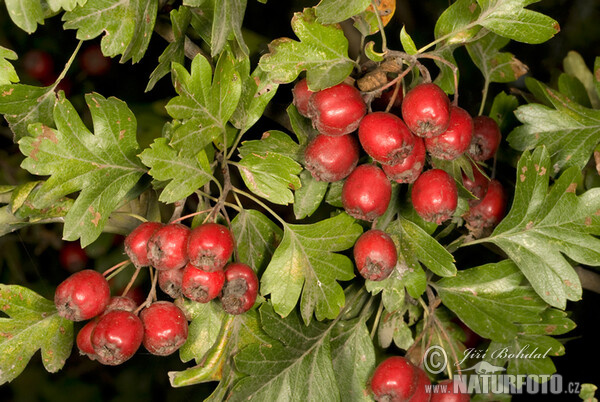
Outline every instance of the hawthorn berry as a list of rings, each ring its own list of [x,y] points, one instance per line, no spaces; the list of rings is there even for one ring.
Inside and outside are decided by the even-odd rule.
[[[410,400],[410,402],[429,402],[431,395],[428,391],[430,390],[431,382],[424,370],[417,368],[417,381],[415,391],[413,395]]]
[[[463,171],[462,176],[462,182],[464,187],[475,196],[479,199],[476,200],[469,200],[469,205],[474,205],[485,196],[490,180],[486,177],[484,175],[477,166],[473,165],[472,167],[473,177],[472,181]]]
[[[459,107],[451,106],[450,111],[450,122],[447,130],[438,136],[425,139],[425,145],[428,152],[435,158],[446,160],[453,160],[457,158],[469,149],[471,142],[473,130],[473,120],[467,111]]]
[[[424,168],[425,162],[426,151],[423,139],[419,137],[414,137],[415,141],[414,146],[410,154],[399,163],[391,165],[382,165],[382,168],[390,180],[396,181],[398,183],[413,183],[419,176]]]
[[[188,262],[182,273],[181,290],[182,294],[191,300],[203,303],[207,303],[217,297],[220,293],[225,282],[225,274],[223,270],[219,270],[210,272],[205,271],[189,263]]]
[[[358,141],[350,134],[338,136],[330,136],[319,134],[307,146],[304,153],[306,169],[310,171],[312,176],[318,181],[333,182],[341,180],[349,175],[357,165],[359,157],[359,148]]]
[[[470,398],[469,394],[461,392],[460,387],[456,386],[453,380],[448,379],[438,383],[436,387],[436,392],[432,393],[431,396],[430,402],[469,402]]]
[[[309,109],[308,105],[310,97],[314,92],[308,88],[307,80],[304,78],[296,83],[292,90],[293,98],[293,103],[296,108],[301,115],[306,117],[310,117],[309,113]]]
[[[347,178],[342,188],[342,203],[346,212],[355,218],[370,221],[384,214],[387,208],[391,198],[391,185],[384,172],[376,166],[371,164],[365,164],[357,167]]]
[[[473,134],[470,146],[467,152],[472,159],[476,161],[484,161],[493,157],[495,154],[500,144],[501,138],[501,133],[497,123],[492,118],[485,116],[478,116],[473,119]]]
[[[98,76],[105,75],[109,71],[111,66],[111,62],[109,58],[104,56],[101,49],[99,45],[94,44],[89,46],[81,53],[80,58],[81,67],[88,75],[93,76]]]
[[[374,229],[365,232],[359,237],[354,246],[353,251],[355,263],[360,274],[366,279],[373,281],[379,281],[387,278],[393,270],[398,261],[397,251],[394,242],[388,234],[380,230]]]
[[[132,357],[139,348],[142,343],[144,332],[142,321],[134,313],[123,310],[113,310],[100,317],[95,327],[92,332],[91,341],[94,351],[99,362],[106,365],[119,365]]]
[[[161,290],[172,298],[175,299],[182,295],[182,286],[183,272],[184,268],[178,269],[163,271],[158,271],[158,283]]]
[[[399,163],[411,153],[415,143],[415,138],[401,119],[391,113],[379,112],[375,112],[367,115],[361,120],[358,131],[360,142],[363,148],[374,160],[383,164],[395,164]]]
[[[197,267],[205,271],[210,272],[223,269],[233,252],[234,246],[234,240],[232,235],[228,228],[222,225],[215,223],[206,223],[195,228],[190,232],[187,248],[187,254],[190,262]]]
[[[428,138],[438,136],[448,129],[450,118],[450,102],[447,96],[442,89],[435,84],[431,83],[424,83],[416,86],[405,95],[402,105],[402,116],[405,123],[412,133],[421,137]]]
[[[489,183],[485,196],[475,205],[471,207],[464,217],[469,227],[474,229],[489,228],[497,225],[504,216],[506,208],[507,199],[505,191],[501,183],[497,180],[493,179]]]
[[[23,67],[26,73],[33,78],[40,81],[46,80],[54,74],[54,64],[51,56],[47,52],[40,50],[29,50],[23,57]]]
[[[228,264],[225,269],[225,281],[220,298],[224,310],[228,313],[234,315],[242,314],[251,309],[255,302],[258,292],[258,279],[252,268],[245,264],[237,262]]]
[[[182,310],[173,303],[165,301],[158,301],[141,311],[140,316],[144,328],[143,337],[143,345],[149,352],[155,355],[164,356],[170,355],[181,347],[186,342],[188,334],[188,322]]]
[[[97,318],[86,323],[79,331],[76,338],[76,344],[79,350],[81,355],[85,355],[89,358],[93,360],[96,358],[94,349],[93,348],[91,340],[91,335],[97,323]]]
[[[86,266],[89,259],[85,251],[80,246],[79,242],[65,242],[61,248],[59,254],[59,261],[62,267],[69,272],[74,273],[82,270]]]
[[[110,311],[117,310],[123,310],[132,312],[135,311],[138,305],[132,298],[124,296],[114,296],[109,299],[109,303],[107,305],[103,314],[105,314]]]
[[[451,217],[456,210],[458,197],[456,185],[453,178],[447,173],[440,169],[431,169],[421,174],[417,179],[413,185],[411,197],[414,208],[420,217],[427,221],[440,224]]]
[[[153,233],[148,242],[147,250],[148,260],[150,264],[159,271],[164,270],[178,269],[183,268],[188,261],[188,256],[187,252],[188,240],[190,233],[190,229],[183,225],[177,223],[175,224],[168,224],[161,227]]]
[[[126,237],[124,242],[125,246],[125,251],[132,263],[138,268],[150,265],[148,258],[148,242],[151,236],[160,228],[164,226],[162,223],[156,222],[144,222],[138,226]]]
[[[379,401],[409,401],[417,391],[417,387],[420,379],[419,374],[420,369],[415,366],[406,359],[399,356],[392,356],[380,363],[375,370],[370,381],[370,387],[375,399]]]
[[[102,274],[93,270],[88,269],[73,274],[63,281],[57,288],[55,292],[54,300],[59,316],[74,321],[81,321],[89,319],[98,315],[104,311],[110,299],[110,289],[108,283]]]
[[[380,96],[374,99],[372,103],[373,110],[378,111],[385,111],[389,104],[392,99],[395,89],[395,85],[388,88],[382,92]],[[397,92],[396,97],[390,109],[391,112],[399,115],[401,112],[401,107],[403,99],[403,94],[402,85],[400,85]]]
[[[310,96],[309,103],[309,114],[313,120],[314,127],[322,134],[334,136],[347,134],[357,129],[361,120],[366,113],[366,105],[363,100],[359,91],[354,87],[344,83],[341,83],[332,87],[316,92]]]

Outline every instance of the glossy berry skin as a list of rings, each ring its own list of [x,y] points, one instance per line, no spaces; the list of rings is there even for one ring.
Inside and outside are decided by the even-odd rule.
[[[183,268],[188,261],[188,256],[187,252],[190,229],[183,225],[179,224],[169,224],[163,226],[154,232],[148,242],[148,247],[147,251],[149,264],[160,271],[165,270],[178,269]]]
[[[347,178],[342,188],[342,201],[345,211],[350,215],[356,218],[368,221],[372,221],[383,214],[387,208],[391,198],[391,185],[385,174],[381,169],[374,165],[369,164],[365,164],[357,167]]]
[[[138,226],[126,237],[124,242],[125,246],[125,251],[132,262],[137,268],[150,265],[148,257],[148,243],[150,238],[156,231],[164,226],[162,223],[156,222],[144,222]]]
[[[359,148],[358,141],[350,134],[335,137],[319,134],[307,146],[304,153],[306,169],[310,171],[314,179],[318,181],[333,182],[341,180],[348,176],[354,169],[358,163],[359,155]]]
[[[354,246],[353,251],[355,263],[360,274],[366,279],[373,281],[379,281],[387,278],[393,270],[398,261],[397,251],[394,243],[388,234],[380,230],[374,229],[365,232],[359,237]]]
[[[90,359],[95,360],[96,356],[91,341],[91,335],[97,323],[97,319],[94,319],[85,324],[79,331],[76,338],[76,344],[78,348],[81,355],[87,355]]]
[[[123,310],[131,312],[134,312],[138,306],[138,305],[132,298],[124,296],[114,296],[110,298],[110,299],[107,305],[103,314],[105,314],[110,311],[117,310]]]
[[[52,58],[47,52],[39,50],[29,50],[23,57],[23,67],[28,75],[37,80],[42,81],[48,80],[53,74],[54,66]]]
[[[405,95],[402,105],[402,116],[405,123],[410,130],[416,135],[425,138],[435,137],[442,134],[448,128],[450,120],[450,102],[447,96],[442,89],[435,84],[431,83],[417,85]]]
[[[474,199],[469,200],[469,204],[472,206],[479,202],[486,194],[489,183],[489,179],[485,177],[477,167],[473,165],[472,169],[473,175],[473,180],[471,180],[463,171],[462,176],[462,182],[464,187],[470,192],[479,199],[473,200]]]
[[[158,283],[161,290],[172,298],[175,299],[182,295],[182,289],[183,269],[179,269],[163,271],[158,271]]]
[[[375,112],[367,115],[361,120],[359,127],[359,139],[363,148],[374,160],[383,164],[396,164],[401,162],[404,158],[408,156],[414,147],[415,139],[401,119],[391,113],[379,112]]]
[[[435,158],[446,160],[454,160],[460,156],[469,149],[471,142],[473,130],[473,120],[467,111],[459,107],[451,106],[450,113],[450,122],[447,130],[439,136],[425,139],[425,145],[428,152]]]
[[[123,310],[113,310],[100,317],[96,326],[92,332],[91,340],[94,351],[99,362],[106,365],[119,365],[132,357],[139,348],[142,342],[144,331],[143,325],[141,321],[136,315],[131,312]]]
[[[469,211],[465,214],[465,219],[468,225],[472,228],[488,228],[496,226],[501,221],[504,216],[506,208],[507,198],[505,191],[502,185],[499,181],[494,179],[489,182],[488,188],[486,193],[479,203],[471,207]]]
[[[415,139],[414,147],[409,155],[397,164],[389,165],[382,165],[382,168],[390,180],[396,181],[398,183],[413,183],[419,176],[423,170],[425,163],[426,150],[423,139],[419,137],[414,137]]]
[[[308,89],[307,80],[304,78],[296,83],[292,90],[293,98],[293,103],[296,108],[301,115],[306,117],[310,117],[309,112],[309,108],[308,106],[310,97],[314,92]]]
[[[99,45],[89,45],[81,54],[80,59],[81,67],[88,75],[93,76],[101,76],[106,74],[110,70],[111,64],[110,58],[104,56],[101,49]]]
[[[81,270],[85,268],[89,259],[87,255],[78,242],[67,242],[63,244],[63,245],[59,253],[59,261],[62,267],[69,272],[73,273]]]
[[[440,169],[434,169],[423,172],[415,182],[413,186],[411,195],[413,207],[420,217],[429,222],[434,222],[438,225],[451,217],[456,210],[458,197],[456,185],[453,178],[444,171]]]
[[[245,264],[241,263],[231,263],[226,266],[225,271],[225,282],[220,299],[224,310],[228,313],[234,315],[242,314],[251,309],[255,302],[258,292],[258,279],[252,268]]]
[[[410,402],[429,402],[431,395],[428,391],[428,387],[430,390],[431,382],[423,369],[417,368],[417,382],[415,391],[413,395],[410,399]]]
[[[74,321],[81,321],[89,319],[100,314],[105,310],[110,298],[110,291],[108,283],[102,274],[92,270],[84,270],[71,275],[58,286],[55,292],[54,300],[59,316]]]
[[[193,229],[190,234],[187,246],[187,253],[190,262],[197,267],[205,271],[211,272],[224,269],[223,268],[233,253],[234,245],[234,240],[232,235],[228,228],[222,225],[215,223],[206,223]]]
[[[496,122],[492,118],[485,116],[478,116],[473,119],[473,134],[470,146],[467,152],[472,159],[476,161],[484,161],[492,158],[495,154],[500,144],[501,138],[501,132]]]
[[[318,131],[322,134],[336,136],[347,134],[356,130],[367,109],[359,91],[354,87],[344,83],[341,83],[337,85],[314,93],[309,100],[309,114],[313,120],[313,124]]]
[[[381,362],[375,370],[370,382],[370,387],[374,397],[378,401],[394,402],[407,401],[411,400],[416,391],[419,384],[419,373],[420,369],[415,366],[406,359],[399,356],[392,356]]]
[[[188,334],[188,322],[182,310],[173,303],[165,301],[158,301],[143,310],[139,315],[144,327],[143,344],[146,349],[154,355],[165,356],[172,354],[186,342]]]
[[[207,303],[219,296],[225,282],[225,275],[223,270],[207,272],[189,263],[188,263],[183,270],[181,288],[182,294],[191,300],[203,303]]]
[[[431,394],[430,402],[469,402],[470,398],[469,394],[462,393],[458,386],[455,394],[454,390],[455,386],[453,380],[444,380],[439,383],[436,387],[437,390],[440,391],[445,387],[445,392],[435,392]]]

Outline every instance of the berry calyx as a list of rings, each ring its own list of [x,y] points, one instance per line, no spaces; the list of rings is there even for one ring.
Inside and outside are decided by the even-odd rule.
[[[132,298],[124,296],[114,296],[110,298],[110,299],[107,305],[103,314],[105,314],[110,311],[117,310],[123,310],[127,311],[134,312],[138,306],[138,305]]]
[[[165,301],[159,301],[152,304],[140,312],[140,318],[144,326],[143,343],[144,347],[151,353],[155,355],[164,356],[170,355],[180,348],[187,341],[188,331],[188,322],[182,310],[173,303]]]
[[[460,386],[452,380],[448,379],[440,382],[435,387],[435,392],[432,392],[430,402],[469,402],[470,398],[469,394],[462,392]]]
[[[310,117],[309,112],[309,105],[308,107],[310,97],[314,92],[309,89],[307,84],[307,80],[304,78],[296,83],[292,90],[293,98],[293,103],[296,108],[301,115],[305,117]]]
[[[464,187],[475,196],[479,199],[476,200],[470,199],[468,203],[472,206],[479,202],[486,194],[489,183],[490,180],[486,177],[484,175],[477,166],[473,165],[472,167],[473,177],[472,181],[463,171],[462,176],[462,182]]]
[[[350,134],[335,137],[319,134],[309,143],[304,153],[306,169],[310,171],[314,179],[318,181],[333,182],[341,180],[348,176],[354,169],[358,163],[359,155],[359,146],[357,140]]]
[[[375,399],[379,401],[410,401],[417,390],[420,369],[415,366],[406,359],[399,356],[392,356],[381,362],[375,370],[370,382],[370,387]]]
[[[404,121],[407,126],[415,135],[426,138],[438,136],[448,129],[450,118],[450,102],[448,97],[440,87],[432,83],[428,83],[418,85],[409,91],[405,96],[402,105],[402,116]]]
[[[396,181],[398,183],[413,183],[419,176],[423,170],[425,163],[426,150],[423,139],[419,137],[414,137],[415,139],[414,147],[408,156],[398,163],[391,165],[382,165],[382,168],[390,180]]]
[[[195,228],[190,232],[187,248],[187,254],[190,262],[195,266],[205,271],[210,272],[223,269],[233,252],[234,246],[234,240],[232,235],[228,228],[222,225],[215,223],[206,223]]]
[[[361,121],[359,127],[359,139],[363,148],[374,160],[383,164],[396,164],[401,162],[405,157],[409,155],[414,146],[415,138],[400,118],[390,113],[380,112],[376,112],[366,115]]]
[[[191,300],[203,303],[207,303],[219,296],[225,282],[225,275],[223,270],[207,272],[189,263],[184,267],[182,275],[181,290],[184,296],[185,296]]]
[[[91,335],[97,323],[97,319],[94,319],[85,324],[79,331],[76,338],[76,344],[79,350],[81,355],[85,355],[89,358],[93,360],[96,358],[94,349],[93,348],[91,340]]]
[[[241,263],[231,263],[226,266],[225,271],[225,282],[220,299],[224,310],[228,313],[234,315],[242,314],[251,309],[255,302],[258,292],[258,279],[252,268],[245,264]]]
[[[99,362],[106,365],[118,365],[126,361],[134,355],[142,343],[144,331],[143,325],[141,321],[136,315],[131,312],[123,310],[113,310],[102,316],[98,321],[92,333],[91,341],[95,353]]]
[[[425,139],[425,145],[429,153],[436,158],[446,160],[454,160],[468,150],[471,143],[473,128],[473,120],[467,111],[459,107],[451,106],[450,111],[450,122],[447,130],[439,136]]]
[[[158,271],[158,283],[161,290],[172,298],[175,299],[182,295],[182,289],[183,269],[174,269],[176,270]]]
[[[360,236],[356,242],[353,249],[354,259],[359,273],[366,279],[373,281],[379,281],[387,278],[393,270],[398,261],[397,251],[394,243],[388,234],[380,230],[374,229],[367,231]]]
[[[371,164],[365,164],[359,166],[349,175],[344,184],[342,190],[342,201],[345,211],[350,215],[356,218],[368,221],[372,221],[385,213],[391,198],[391,185],[384,172],[376,166]]]
[[[59,253],[59,261],[62,267],[69,272],[74,273],[80,271],[85,268],[89,259],[87,255],[78,242],[67,242],[63,244],[63,245]]]
[[[148,257],[148,243],[151,236],[164,225],[158,222],[144,222],[138,226],[126,237],[124,242],[125,251],[132,263],[138,268],[150,265]]]
[[[456,210],[458,197],[456,185],[453,178],[444,171],[440,169],[433,169],[422,173],[413,185],[411,197],[413,206],[415,210],[421,218],[429,222],[434,222],[438,225],[451,217]]]
[[[153,233],[148,242],[148,247],[147,251],[149,263],[159,271],[164,270],[178,269],[183,268],[188,261],[187,247],[190,229],[183,225],[179,224],[169,224],[161,227]]]
[[[477,229],[494,227],[503,219],[506,208],[507,198],[504,188],[498,180],[493,179],[489,183],[487,191],[484,197],[475,205],[471,207],[464,217],[468,226],[472,229]]]
[[[484,161],[492,158],[495,154],[500,144],[501,138],[501,133],[497,123],[492,118],[485,116],[478,116],[473,119],[473,134],[470,146],[467,152],[472,159],[476,161]]]
[[[344,83],[341,83],[332,87],[313,93],[309,100],[309,114],[313,120],[314,127],[322,134],[334,136],[347,134],[357,129],[361,120],[366,113],[367,109],[359,91],[354,87]]]
[[[55,292],[54,300],[59,316],[74,321],[81,321],[89,319],[98,315],[104,311],[110,299],[110,290],[109,285],[105,278],[99,273],[93,270],[84,270],[71,275],[58,286]]]

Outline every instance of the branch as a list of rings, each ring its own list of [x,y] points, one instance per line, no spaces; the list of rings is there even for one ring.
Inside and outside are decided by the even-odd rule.
[[[581,282],[583,288],[598,294],[600,294],[600,274],[586,269],[580,266],[575,266],[574,268]]]

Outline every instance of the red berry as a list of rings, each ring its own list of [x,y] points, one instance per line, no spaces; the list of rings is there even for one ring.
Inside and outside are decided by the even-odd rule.
[[[151,265],[158,270],[167,270],[183,268],[188,261],[187,248],[190,229],[183,225],[179,224],[169,224],[163,226],[154,232],[148,242],[148,247],[147,251],[148,259]]]
[[[327,182],[333,182],[341,180],[349,175],[357,165],[359,157],[359,148],[358,141],[351,135],[344,135],[335,137],[319,134],[310,142],[305,150],[305,166],[316,180]]]
[[[300,114],[306,117],[310,117],[309,114],[309,109],[308,105],[310,96],[315,92],[309,90],[306,79],[302,79],[296,83],[292,90],[293,96],[293,103]]]
[[[395,164],[399,163],[411,153],[415,143],[415,139],[401,119],[391,113],[379,112],[375,112],[367,115],[362,119],[359,128],[359,140],[364,150],[375,160],[383,164]]]
[[[450,113],[450,121],[448,129],[440,135],[432,138],[425,138],[425,144],[428,152],[434,157],[439,159],[450,160],[456,159],[465,152],[469,147],[471,142],[473,129],[473,120],[467,111],[459,107],[451,106]]]
[[[173,303],[165,301],[159,301],[152,304],[140,312],[140,317],[144,327],[143,344],[146,349],[151,353],[155,355],[164,356],[170,355],[178,349],[186,342],[188,334],[188,322],[182,310]]]
[[[30,50],[23,56],[23,67],[27,73],[33,78],[37,80],[46,80],[53,75],[53,71],[54,67],[52,57],[47,52],[39,50]]]
[[[63,244],[63,245],[59,253],[59,260],[62,267],[68,271],[72,273],[77,272],[83,269],[86,265],[89,259],[87,255],[78,242],[67,242]]]
[[[444,171],[440,169],[432,169],[421,174],[414,184],[412,190],[412,202],[415,210],[422,219],[440,224],[451,217],[455,211],[457,206],[457,189],[453,178]]]
[[[242,314],[251,309],[255,302],[258,292],[258,279],[252,268],[245,264],[241,263],[231,263],[225,267],[225,283],[222,290],[221,301],[223,308],[227,313],[235,315]]]
[[[89,319],[98,315],[104,311],[110,299],[110,291],[108,283],[102,274],[92,270],[84,270],[71,275],[60,284],[56,290],[54,300],[59,316],[74,321],[81,321]]]
[[[365,164],[358,167],[349,175],[344,184],[342,190],[342,201],[345,211],[350,215],[358,219],[372,221],[383,214],[387,208],[391,198],[391,185],[385,174],[381,169],[374,165],[369,164]]]
[[[388,358],[378,365],[370,381],[370,387],[376,401],[410,401],[417,389],[420,369],[416,367],[403,357],[397,356],[393,356]]]
[[[176,270],[158,271],[158,283],[161,290],[172,298],[175,299],[182,295],[182,289],[183,269],[174,269]]]
[[[484,197],[488,187],[489,183],[489,179],[483,175],[477,166],[473,165],[472,168],[473,176],[473,180],[469,179],[467,175],[463,171],[462,178],[463,186],[470,192],[478,198],[478,200],[469,200],[469,204],[473,205],[477,203]]]
[[[418,85],[408,92],[405,97],[402,104],[402,116],[405,123],[412,132],[418,136],[427,138],[434,137],[443,133],[448,127],[450,120],[450,103],[448,98],[442,89],[435,84],[431,83]]]
[[[192,264],[201,269],[210,272],[223,269],[233,252],[234,246],[234,240],[232,235],[228,228],[222,225],[215,223],[207,223],[197,227],[191,231],[188,242],[187,249],[189,260]]]
[[[117,310],[123,310],[127,311],[134,312],[138,306],[138,305],[132,298],[124,296],[114,296],[110,298],[110,299],[108,304],[105,309],[104,314],[110,311]]]
[[[374,99],[372,103],[373,110],[378,111],[385,111],[389,104],[394,93],[395,85],[381,92],[380,97]],[[396,98],[395,98],[390,110],[392,113],[400,115],[401,111],[401,107],[403,99],[403,94],[402,85],[400,85],[397,92]]]
[[[143,325],[141,321],[136,315],[131,312],[123,310],[113,310],[100,317],[96,326],[92,332],[91,340],[94,351],[100,363],[108,365],[118,365],[124,362],[133,356],[140,346],[142,342],[144,331]]]
[[[223,270],[207,272],[189,263],[188,263],[183,270],[181,288],[182,294],[191,300],[203,303],[207,303],[217,297],[220,293],[225,282],[225,275]]]
[[[357,129],[360,122],[366,112],[366,106],[359,91],[354,87],[344,83],[341,83],[335,86],[322,90],[311,95],[309,102],[309,113],[317,130],[322,134],[335,136],[347,134]]]
[[[415,141],[413,149],[409,155],[397,164],[391,165],[382,165],[383,170],[390,180],[394,180],[398,183],[412,183],[418,178],[424,168],[426,152],[423,139],[419,137],[414,137]]]
[[[394,243],[388,234],[380,230],[372,229],[362,234],[356,242],[354,246],[353,252],[356,265],[359,272],[364,278],[373,281],[379,281],[387,278],[393,270],[398,261],[397,251]]]
[[[80,61],[82,69],[89,75],[94,76],[100,76],[106,74],[110,69],[111,63],[110,59],[104,56],[101,49],[99,45],[90,45],[83,51],[80,57]]]
[[[163,227],[163,223],[153,222],[144,222],[135,228],[125,239],[125,251],[132,262],[137,268],[150,265],[148,258],[148,242],[150,238],[159,228]]]
[[[90,359],[95,360],[96,356],[92,344],[91,339],[91,335],[97,323],[97,319],[94,319],[85,324],[79,331],[76,338],[76,343],[81,355],[87,355]]]
[[[465,219],[468,225],[472,228],[488,228],[496,225],[503,219],[506,208],[507,199],[505,191],[502,185],[499,181],[494,179],[490,181],[485,195],[481,201],[474,206],[472,206],[465,216]]]
[[[484,161],[493,157],[498,149],[501,139],[501,132],[496,122],[492,118],[485,116],[478,116],[473,119],[473,134],[470,146],[467,152],[474,161]]]
[[[459,385],[455,385],[455,381],[449,379],[440,382],[435,388],[436,392],[432,393],[431,396],[430,402],[469,402],[470,398],[469,394],[461,392],[461,388]]]
[[[429,402],[431,397],[430,390],[431,384],[430,380],[425,372],[421,369],[417,367],[417,382],[415,391],[413,395],[410,400],[410,402]]]

